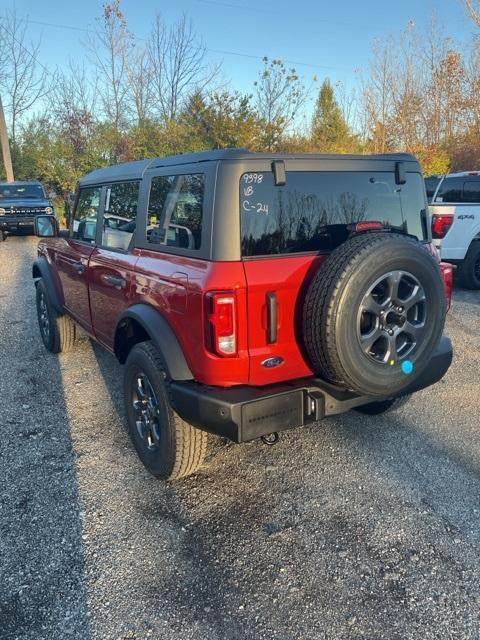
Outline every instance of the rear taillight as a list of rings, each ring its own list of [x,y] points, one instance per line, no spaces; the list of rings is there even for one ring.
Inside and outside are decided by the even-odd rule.
[[[234,356],[237,354],[236,315],[236,300],[234,292],[209,292],[206,297],[207,342],[207,347],[214,353],[220,356]]]
[[[435,239],[441,239],[445,237],[451,226],[453,222],[453,214],[433,214],[432,219],[432,237]]]
[[[447,311],[450,309],[453,290],[453,267],[450,263],[441,262],[440,266],[444,282],[446,299],[447,301]]]

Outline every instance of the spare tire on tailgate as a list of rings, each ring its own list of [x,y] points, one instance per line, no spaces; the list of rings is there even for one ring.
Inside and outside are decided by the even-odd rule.
[[[378,397],[391,397],[404,392],[426,367],[442,334],[445,320],[446,304],[443,282],[438,263],[418,241],[410,237],[388,232],[369,232],[352,238],[336,249],[314,275],[307,292],[303,310],[303,336],[307,355],[314,371],[326,380],[346,387],[360,394]]]

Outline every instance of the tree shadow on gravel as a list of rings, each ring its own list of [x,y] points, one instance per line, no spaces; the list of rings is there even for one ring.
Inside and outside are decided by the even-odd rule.
[[[147,609],[166,615],[173,631],[194,630],[206,637],[232,640],[264,638],[284,640],[359,637],[351,628],[351,620],[362,621],[364,633],[372,637],[406,638],[405,630],[410,623],[439,630],[445,616],[453,616],[456,592],[451,596],[452,610],[447,608],[410,619],[405,603],[406,586],[397,579],[389,579],[391,568],[384,556],[390,552],[375,547],[375,527],[381,524],[395,534],[395,509],[410,520],[420,513],[418,525],[419,540],[397,550],[401,567],[416,557],[415,544],[421,549],[429,544],[425,539],[429,524],[420,520],[431,517],[449,545],[455,536],[464,535],[474,544],[479,543],[480,525],[478,513],[479,466],[408,420],[406,412],[370,418],[353,413],[281,435],[280,444],[272,448],[255,443],[217,447],[210,469],[172,485],[146,478],[141,494],[136,495],[136,514],[143,526],[172,532],[171,545],[175,567],[167,569],[161,557],[155,560],[155,570],[143,575],[137,585]],[[99,368],[119,415],[124,419],[120,365],[98,346],[93,346]],[[389,608],[400,629],[396,632],[381,612]],[[383,504],[376,522],[368,522],[369,512],[377,510],[379,500]],[[369,493],[357,502],[358,484],[366,485]],[[452,574],[461,581],[457,560],[450,561]],[[356,555],[359,566],[345,565]],[[430,570],[428,557],[418,565]],[[369,597],[361,595],[366,583],[370,591]],[[351,596],[358,590],[358,598],[352,605]]]
[[[40,339],[35,310],[35,293],[30,271],[36,245],[28,238],[10,238],[0,245],[0,359],[2,369],[0,380],[1,413],[0,466],[0,633],[1,639],[32,640],[40,639],[59,640],[70,637],[86,640],[90,637],[86,600],[78,488],[76,480],[74,456],[58,358],[47,353]]]

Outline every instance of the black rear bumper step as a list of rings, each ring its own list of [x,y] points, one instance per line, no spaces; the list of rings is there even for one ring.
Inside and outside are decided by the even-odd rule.
[[[264,387],[243,386],[230,388],[211,387],[193,382],[171,382],[170,387],[171,402],[175,410],[184,420],[201,429],[227,438],[238,443],[255,439],[267,434],[316,422],[326,416],[344,413],[358,406],[364,405],[380,399],[367,396],[360,396],[348,390],[336,386],[314,377],[311,377]],[[453,353],[450,339],[444,336],[439,343],[426,369],[402,395],[406,395],[430,386],[440,380],[446,373],[452,361]]]

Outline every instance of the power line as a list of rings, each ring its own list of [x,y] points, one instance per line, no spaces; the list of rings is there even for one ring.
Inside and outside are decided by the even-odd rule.
[[[42,21],[32,20],[28,17],[28,22],[39,25],[57,28],[61,28],[65,29],[85,32],[92,33],[92,30],[87,28],[61,24],[44,22]]]
[[[249,54],[242,52],[228,50],[216,49],[206,47],[207,52],[225,55],[229,55],[248,59],[263,60],[266,56],[270,59],[275,58],[275,56],[270,56]],[[344,67],[336,67],[300,61],[295,61],[278,57],[285,63],[317,69],[336,71],[352,71],[352,69]],[[85,32],[88,33],[96,33],[88,28],[56,23],[52,23],[34,20],[29,20],[30,23],[49,27],[72,30]],[[146,41],[146,38],[137,37],[137,40],[142,41]],[[236,5],[228,5],[237,8],[241,8]],[[219,3],[215,2],[215,4],[226,4],[224,3]],[[214,3],[213,0],[208,0],[212,3]],[[207,0],[201,0],[206,2]]]
[[[50,71],[42,64],[30,50],[25,47],[21,41],[16,38],[15,34],[10,31],[6,28],[4,24],[0,21],[0,26],[19,46],[41,67],[48,75],[52,75]]]
[[[290,60],[289,59],[279,58],[285,63],[292,64],[298,66],[303,66],[320,69],[335,70],[350,71],[351,69],[339,67],[331,67],[329,66]],[[275,59],[269,56],[264,56],[243,53],[225,50],[211,49],[206,49],[210,52],[236,56],[254,59],[262,60],[266,57],[269,59]]]
[[[376,30],[386,31],[386,27],[370,23],[366,24],[362,24],[354,21],[339,20],[328,18],[319,18],[315,17],[311,19],[316,23],[321,23],[331,25],[335,24],[341,26],[369,29],[373,28]],[[241,5],[235,4],[221,0],[195,0],[199,3],[217,6],[221,6],[235,9],[243,11],[246,10],[252,10],[256,12],[260,12],[273,14],[273,10],[263,7],[258,7],[251,5]]]
[[[244,10],[267,11],[260,7],[255,7],[252,5],[243,5],[233,4],[228,2],[224,2],[219,0],[197,0],[197,2],[214,5],[221,6]]]

